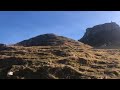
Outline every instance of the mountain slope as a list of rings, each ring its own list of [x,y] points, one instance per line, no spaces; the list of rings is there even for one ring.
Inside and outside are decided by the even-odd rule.
[[[96,46],[108,45],[109,46],[113,45],[114,46],[119,45],[119,26],[115,23],[105,23],[107,24],[98,25],[90,29],[91,28],[89,28],[84,36],[80,41],[84,42],[85,44],[82,43],[65,37],[54,35],[56,34],[48,34],[40,35],[24,41],[20,42],[13,46],[7,46],[8,49],[0,50],[0,79],[120,79],[120,50],[118,49],[96,49],[89,46],[89,45]],[[1,48],[5,47],[7,47],[2,44],[1,43]],[[23,47],[25,46],[30,46],[28,47]]]
[[[83,48],[80,46],[68,47],[70,46],[34,46],[30,47],[16,46],[12,46],[13,50],[9,50],[0,51],[0,79],[120,79],[120,60],[119,62],[120,56],[120,50],[115,50],[89,49]],[[13,75],[9,74],[10,71],[11,73],[12,71]]]
[[[16,44],[16,45],[23,46],[51,46],[62,45],[66,45],[64,44],[68,45],[66,44],[71,45],[80,45],[81,43],[72,39],[66,37],[60,36],[53,34],[44,34],[42,35],[41,35],[31,38],[27,40],[25,40]]]

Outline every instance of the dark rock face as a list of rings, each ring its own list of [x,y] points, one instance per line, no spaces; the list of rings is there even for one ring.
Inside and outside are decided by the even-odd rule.
[[[91,28],[87,28],[86,31],[85,35],[79,40],[79,41],[92,46],[96,47],[103,46],[103,47],[106,46],[119,46],[120,44],[120,29],[119,25],[118,25],[114,22],[110,22],[112,23],[107,23],[99,25],[97,25]]]
[[[79,45],[80,43],[80,42],[67,38],[62,36],[58,36],[54,34],[50,33],[52,34],[45,34],[37,36],[27,40],[25,40],[16,44],[16,45],[27,46],[54,46],[58,45],[71,44]]]

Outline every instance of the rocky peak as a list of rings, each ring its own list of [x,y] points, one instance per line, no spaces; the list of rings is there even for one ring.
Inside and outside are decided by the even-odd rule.
[[[92,46],[108,46],[112,44],[113,45],[114,44],[115,45],[119,43],[120,43],[120,29],[119,25],[114,22],[110,22],[112,23],[106,23],[98,25],[95,26],[91,28],[87,28],[86,31],[86,32],[83,37],[78,41],[80,41],[86,44],[88,44]]]

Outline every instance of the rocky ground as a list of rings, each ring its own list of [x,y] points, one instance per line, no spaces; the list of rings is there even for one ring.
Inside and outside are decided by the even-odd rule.
[[[120,50],[118,49],[94,49],[88,46],[82,45],[84,46],[66,46],[62,45],[64,46],[33,46],[29,47],[17,46],[10,46],[8,50],[1,50],[0,53],[0,79],[120,79]]]

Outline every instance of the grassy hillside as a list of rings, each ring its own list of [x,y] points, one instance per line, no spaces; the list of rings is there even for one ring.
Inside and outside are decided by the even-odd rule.
[[[120,50],[112,49],[105,49],[107,50],[101,49],[92,49],[91,47],[83,45],[84,46],[37,46],[29,47],[15,46],[11,46],[11,49],[7,50],[4,50],[0,51],[0,78],[3,79],[111,79],[120,78],[120,63]],[[8,73],[13,71],[13,75],[9,75]]]

